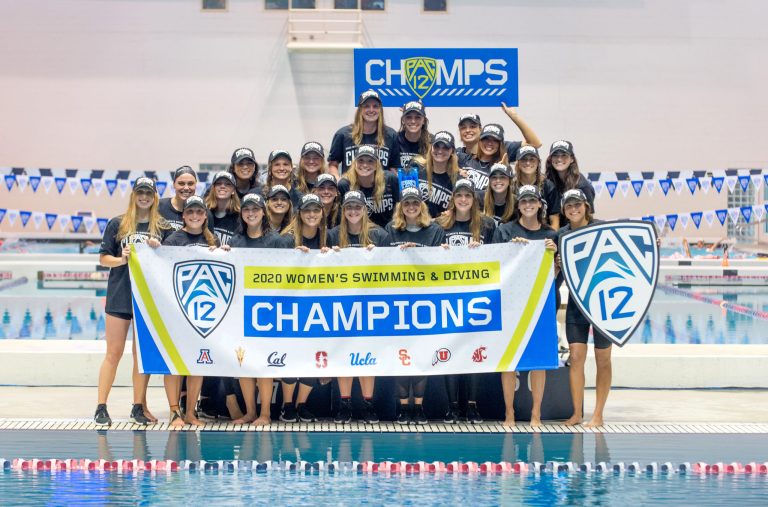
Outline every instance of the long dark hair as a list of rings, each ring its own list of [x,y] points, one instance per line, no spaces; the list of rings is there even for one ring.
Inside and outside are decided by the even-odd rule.
[[[262,236],[266,235],[271,229],[270,223],[267,211],[266,204],[262,209],[263,214],[261,222],[261,232]],[[243,219],[242,214],[244,208],[241,208],[240,211],[238,228],[236,233],[241,234],[247,237],[248,226]]]
[[[577,160],[574,154],[570,154],[572,161],[568,168],[565,171],[565,178],[560,178],[557,171],[553,166],[551,160],[552,156],[551,154],[547,157],[546,164],[546,177],[555,184],[556,188],[561,195],[567,191],[576,188],[578,182],[580,178],[580,173]]]

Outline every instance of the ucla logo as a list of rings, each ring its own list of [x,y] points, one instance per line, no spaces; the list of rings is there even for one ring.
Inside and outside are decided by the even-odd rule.
[[[174,264],[174,291],[179,305],[188,321],[203,338],[207,337],[218,325],[223,319],[229,307],[233,297],[235,282],[235,269],[231,264],[215,261],[188,261]]]
[[[640,324],[647,311],[656,287],[659,268],[659,253],[655,228],[650,222],[632,221],[615,221],[588,226],[567,234],[560,239],[560,247],[564,275],[572,298],[594,327],[603,333],[620,346],[626,342]]]
[[[411,90],[421,99],[430,91],[435,82],[437,65],[437,61],[432,58],[416,57],[403,60],[406,81]]]

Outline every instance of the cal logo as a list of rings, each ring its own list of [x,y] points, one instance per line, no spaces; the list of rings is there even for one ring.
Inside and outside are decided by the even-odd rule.
[[[406,82],[411,89],[421,100],[427,94],[434,85],[435,81],[437,66],[437,61],[432,58],[416,57],[403,60]]]
[[[175,264],[174,269],[174,291],[179,305],[188,321],[203,338],[207,337],[218,325],[226,314],[233,297],[235,282],[235,269],[231,264],[215,261],[188,261]]]
[[[659,269],[659,252],[655,228],[650,222],[636,221],[613,221],[578,229],[561,237],[560,246],[564,275],[572,298],[594,327],[602,332],[621,347],[632,335],[644,318],[656,288]]]

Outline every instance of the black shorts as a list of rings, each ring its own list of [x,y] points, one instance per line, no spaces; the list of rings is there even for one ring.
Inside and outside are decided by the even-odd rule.
[[[132,313],[115,312],[111,311],[105,311],[106,314],[119,319],[124,320],[130,321],[134,319]]]
[[[570,323],[566,323],[566,337],[569,344],[576,343],[588,344],[589,329],[592,326],[588,323],[584,324]],[[607,337],[593,327],[593,335],[594,347],[597,349],[605,349],[610,348],[613,342]]]

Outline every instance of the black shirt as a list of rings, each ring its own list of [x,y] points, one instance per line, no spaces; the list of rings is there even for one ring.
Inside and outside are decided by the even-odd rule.
[[[508,242],[515,238],[519,237],[529,240],[538,240],[551,239],[557,244],[558,232],[547,226],[543,226],[538,230],[530,230],[525,228],[517,221],[513,221],[502,224],[497,227],[493,237],[493,243],[503,243]]]
[[[411,242],[421,247],[430,247],[439,246],[445,243],[445,232],[442,227],[433,222],[426,227],[414,232],[409,231],[406,229],[402,230],[394,229],[392,221],[386,225],[385,230],[388,235],[388,246],[397,246]]]
[[[209,246],[203,233],[193,234],[183,230],[178,230],[169,235],[163,242],[163,246],[196,246],[209,248]],[[218,238],[215,239],[218,247]]]
[[[266,233],[257,238],[251,238],[245,233],[234,235],[229,243],[230,247],[235,248],[276,248],[278,245],[279,236],[270,230],[269,229]]]
[[[493,219],[498,227],[499,223],[500,224],[505,212],[506,208],[506,203],[496,204],[494,200]],[[486,191],[478,192],[477,197],[480,204],[481,210],[484,210],[484,206],[486,194],[489,190],[489,189],[484,190]]]
[[[472,240],[472,235],[470,229],[470,222],[456,220],[451,228],[445,230],[446,242],[449,246],[467,246]],[[482,216],[481,234],[479,241],[482,244],[491,244],[496,226],[494,220],[489,217]]]
[[[594,204],[595,196],[595,192],[591,182],[581,173],[575,187],[584,193],[591,208],[593,215],[595,212],[595,208]],[[560,207],[560,203],[564,192],[571,189],[567,189],[562,192],[558,191],[555,183],[550,181],[555,188],[554,190],[557,204],[557,211],[563,214],[563,211]],[[547,215],[555,214],[548,210]],[[560,222],[563,223],[564,215]]]
[[[295,242],[294,234],[292,232],[287,234],[280,234],[278,241],[279,248],[288,248],[292,249],[296,247]],[[318,250],[321,248],[320,243],[320,235],[319,231],[313,238],[302,237],[302,245],[310,249]]]
[[[218,217],[214,212],[213,220],[214,228],[214,233],[217,237],[221,245],[226,245],[230,243],[230,241],[239,227],[240,218],[238,213],[231,213],[227,212],[222,217]]]
[[[183,216],[183,210],[178,210],[172,206],[172,198],[168,197],[169,198],[163,198],[159,200],[158,209],[159,214],[168,222],[172,230],[179,230],[184,227]],[[208,209],[208,219],[207,223],[209,231],[214,232],[213,219],[212,213]]]
[[[423,199],[427,205],[431,217],[435,218],[439,216],[448,208],[453,192],[453,185],[450,176],[447,172],[438,174],[433,172],[432,177],[432,186],[430,191],[428,185],[426,168],[419,168],[419,185]]]
[[[384,246],[388,246],[388,239],[386,231],[377,226],[371,228],[369,231],[369,239],[372,244],[377,247]],[[339,246],[340,230],[338,226],[328,231],[327,241],[329,247]],[[359,235],[352,234],[348,233],[348,247],[364,247],[360,243]]]
[[[131,293],[128,265],[121,265],[110,269],[108,281],[105,311],[111,313],[132,314]],[[106,226],[99,252],[100,255],[108,255],[121,258],[123,248],[130,244],[144,244],[153,236],[148,232],[149,228],[148,222],[138,222],[136,232],[118,241],[117,236],[122,215],[111,219]],[[154,236],[160,242],[171,233],[171,229],[163,229],[161,237]]]
[[[352,137],[352,125],[348,125],[341,128],[334,134],[328,156],[328,162],[339,162],[339,174],[341,175],[348,170],[353,160],[358,145],[354,141]],[[399,154],[397,144],[397,134],[391,127],[385,127],[384,136],[384,146],[377,146],[379,158],[383,168],[397,168],[399,161]],[[363,134],[361,144],[376,146],[378,134],[373,132],[372,134]]]
[[[566,310],[566,316],[565,320],[566,324],[572,324],[589,325],[589,321],[581,312],[575,300],[573,295],[569,293],[569,295]],[[559,229],[557,232],[557,243],[559,248],[559,239],[567,233],[572,231],[570,223]],[[590,225],[601,223],[604,221],[593,219],[586,227]],[[563,258],[563,264],[566,262]]]
[[[399,153],[399,167],[403,168],[407,167],[410,161],[417,155],[426,156],[426,152],[420,152],[419,141],[412,142],[407,139],[404,132],[401,131],[397,133],[397,146]]]
[[[460,168],[467,171],[467,176],[465,177],[473,182],[476,191],[482,191],[486,190],[489,184],[489,177],[490,169],[493,164],[494,163],[481,161],[467,154],[459,155],[459,164]]]
[[[399,183],[397,175],[387,170],[384,174],[385,178],[385,189],[380,203],[376,203],[373,198],[373,187],[366,188],[362,187],[358,189],[365,195],[368,211],[369,220],[383,228],[391,220],[396,205],[399,201]],[[350,182],[345,178],[339,179],[338,188],[342,202],[344,196],[350,189]]]

